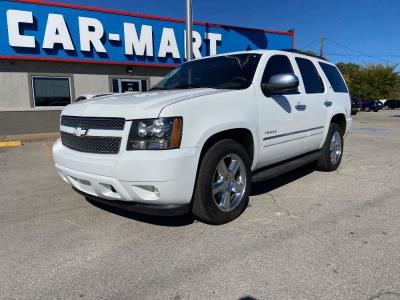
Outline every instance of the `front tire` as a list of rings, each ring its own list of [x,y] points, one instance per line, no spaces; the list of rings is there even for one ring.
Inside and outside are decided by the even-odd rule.
[[[335,123],[331,123],[328,132],[323,148],[321,150],[321,154],[317,166],[317,170],[321,171],[330,172],[336,170],[340,165],[343,153],[343,133],[341,127]]]
[[[226,139],[218,142],[206,151],[200,164],[193,199],[192,212],[195,217],[204,222],[217,225],[229,222],[237,218],[246,208],[248,204],[251,185],[251,162],[248,154],[242,145],[233,140]]]

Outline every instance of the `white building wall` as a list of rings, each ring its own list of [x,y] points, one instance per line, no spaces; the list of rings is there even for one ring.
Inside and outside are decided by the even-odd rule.
[[[75,96],[76,98],[84,94],[100,94],[105,93],[110,91],[109,80],[109,75],[83,74],[74,74]]]
[[[159,76],[154,76],[150,77],[150,86],[149,88],[153,86],[163,79],[165,77]]]
[[[13,72],[8,72],[4,73],[0,72],[0,109],[27,109],[31,107],[30,100],[30,91],[28,78],[27,73]]]

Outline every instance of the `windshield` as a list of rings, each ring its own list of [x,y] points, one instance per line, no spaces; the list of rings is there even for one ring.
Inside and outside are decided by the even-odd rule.
[[[247,54],[241,54],[221,56],[192,61],[183,64],[171,72],[162,80],[151,89],[153,90],[168,90],[175,89],[198,88],[235,89],[246,89],[251,85],[261,54],[249,53]]]

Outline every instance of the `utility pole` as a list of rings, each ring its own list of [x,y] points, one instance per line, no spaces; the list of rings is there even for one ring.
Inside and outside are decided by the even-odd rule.
[[[193,24],[192,13],[192,0],[186,0],[186,51],[187,61],[188,61],[192,60],[193,52],[193,41],[192,28]]]
[[[321,35],[320,42],[320,54],[318,54],[322,57],[323,57],[324,49],[324,42],[325,38]]]

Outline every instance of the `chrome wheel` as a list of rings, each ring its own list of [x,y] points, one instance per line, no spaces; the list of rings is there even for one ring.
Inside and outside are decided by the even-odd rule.
[[[242,199],[245,192],[247,178],[246,173],[246,169],[243,161],[237,154],[228,154],[219,162],[214,173],[212,187],[212,191],[214,199],[217,205],[222,211],[226,212],[234,210],[238,206]]]
[[[332,137],[330,145],[330,160],[333,165],[336,165],[339,161],[341,157],[342,153],[342,138],[339,132],[337,131],[336,130],[332,136]]]

